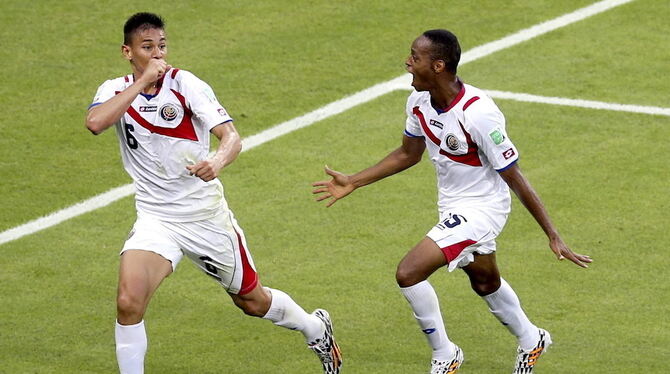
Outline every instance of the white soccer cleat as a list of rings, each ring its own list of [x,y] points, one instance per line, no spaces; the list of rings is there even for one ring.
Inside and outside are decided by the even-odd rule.
[[[539,329],[540,338],[536,346],[530,350],[524,350],[519,347],[517,349],[517,356],[514,370],[512,374],[531,374],[537,361],[540,357],[548,348],[552,343],[550,333],[543,329]]]
[[[459,347],[454,344],[455,350],[454,358],[450,360],[446,361],[441,361],[433,359],[431,362],[431,370],[430,374],[456,374],[461,366],[464,360],[464,356],[462,351]]]
[[[325,325],[325,331],[323,337],[308,345],[309,348],[318,356],[322,363],[324,371],[324,374],[339,374],[342,363],[342,357],[340,349],[336,342],[333,334],[332,323],[328,312],[322,309],[318,309],[311,313],[323,321]]]

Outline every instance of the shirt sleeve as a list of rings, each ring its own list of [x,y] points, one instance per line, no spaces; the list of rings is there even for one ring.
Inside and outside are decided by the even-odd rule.
[[[413,109],[417,101],[416,98],[416,91],[414,91],[408,98],[406,106],[406,115],[407,117],[405,127],[404,134],[409,137],[423,137],[423,135],[419,121],[417,117],[413,112]]]
[[[89,109],[97,105],[101,104],[105,102],[116,95],[116,89],[114,80],[107,80],[101,85],[99,87],[96,93],[92,102],[89,106]]]
[[[484,154],[494,169],[500,172],[504,170],[516,162],[519,156],[518,151],[507,134],[505,127],[505,119],[503,114],[495,105],[492,100],[488,106],[484,100],[480,103],[474,103],[465,113],[466,123],[470,123],[470,133],[473,140]]]
[[[188,102],[189,107],[196,117],[201,121],[208,131],[220,124],[233,120],[222,105],[218,101],[213,91],[209,85],[192,74],[181,70],[178,74],[182,74],[182,89]]]

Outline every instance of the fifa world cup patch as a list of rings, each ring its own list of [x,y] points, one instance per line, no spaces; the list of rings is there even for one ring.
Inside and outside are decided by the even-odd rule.
[[[500,130],[501,129],[496,128],[494,131],[489,134],[489,135],[495,144],[495,145],[499,145],[500,144],[505,140],[505,136],[503,134]]]

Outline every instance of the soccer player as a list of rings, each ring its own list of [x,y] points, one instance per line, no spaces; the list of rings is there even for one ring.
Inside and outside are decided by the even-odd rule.
[[[121,48],[124,58],[130,62],[131,74],[104,82],[99,88],[88,112],[85,125],[94,135],[114,126],[118,137],[124,167],[135,183],[137,219],[121,252],[117,300],[117,319],[115,331],[117,361],[121,374],[143,373],[147,341],[143,317],[152,296],[162,281],[173,272],[184,255],[205,273],[222,285],[237,306],[246,314],[270,320],[276,325],[301,332],[310,347],[321,360],[325,374],[340,373],[341,355],[333,336],[331,320],[326,310],[318,309],[309,315],[287,293],[261,286],[245,237],[224,197],[223,186],[217,178],[223,169],[235,160],[241,149],[241,141],[231,118],[215,96],[211,87],[190,72],[174,68],[166,62],[167,40],[163,19],[151,13],[137,13],[128,19],[124,27],[124,42]],[[214,155],[209,158],[210,132],[220,140]]]
[[[564,243],[549,217],[539,197],[522,173],[517,162],[519,153],[506,132],[504,116],[484,91],[462,82],[456,74],[460,55],[460,47],[456,36],[446,30],[427,30],[413,42],[406,66],[413,77],[412,85],[415,90],[409,95],[406,108],[407,119],[402,144],[375,165],[351,175],[346,175],[326,167],[325,171],[332,179],[313,183],[318,201],[328,200],[327,207],[357,189],[399,172],[419,163],[426,148],[437,173],[439,196],[439,221],[414,248],[410,250],[397,266],[396,279],[432,349],[431,373],[456,373],[463,362],[463,352],[447,335],[435,291],[426,278],[445,265],[451,271],[462,268],[469,278],[472,288],[488,304],[490,311],[519,339],[514,373],[531,373],[537,360],[552,342],[549,332],[535,326],[523,311],[516,293],[500,275],[496,262],[496,238],[500,233],[510,212],[511,188],[548,236],[550,248],[560,261],[565,258],[584,268],[592,261],[589,256],[576,254]]]

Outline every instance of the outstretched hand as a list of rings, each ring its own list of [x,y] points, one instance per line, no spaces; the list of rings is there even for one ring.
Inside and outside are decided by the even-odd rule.
[[[312,193],[318,196],[316,201],[322,201],[328,199],[330,199],[325,207],[330,207],[338,200],[346,196],[355,190],[356,188],[350,181],[349,176],[333,170],[326,166],[324,170],[326,174],[330,175],[332,179],[312,183],[312,187],[320,187],[313,190]]]
[[[587,255],[583,255],[575,253],[564,243],[560,237],[555,239],[550,240],[549,244],[551,249],[554,253],[558,260],[562,260],[566,259],[566,258],[582,268],[588,268],[588,263],[592,263],[593,260]]]

